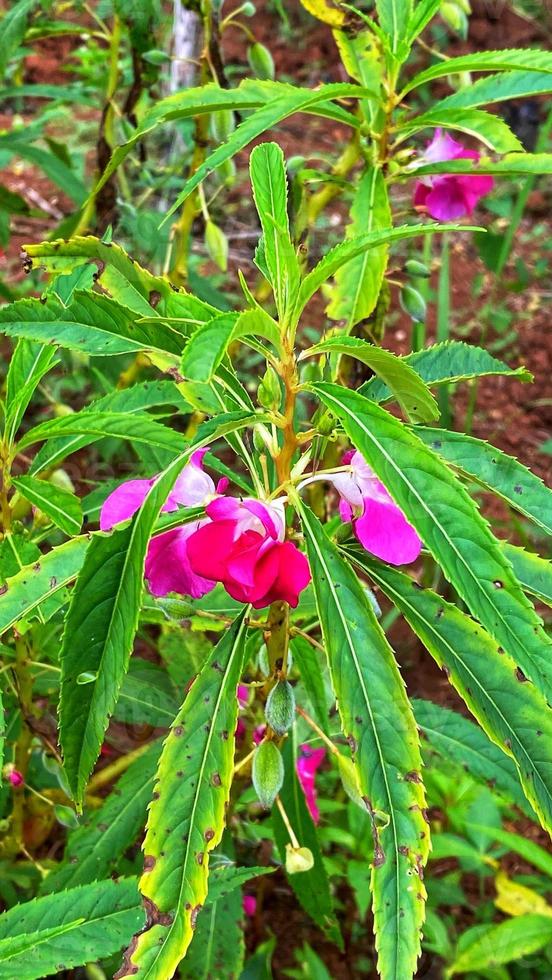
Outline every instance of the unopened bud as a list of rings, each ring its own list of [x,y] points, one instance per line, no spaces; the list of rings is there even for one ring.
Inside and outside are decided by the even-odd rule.
[[[268,365],[265,373],[259,385],[257,393],[257,399],[260,405],[265,408],[271,410],[278,409],[281,401],[281,388],[279,379],[277,373],[271,365]]]
[[[24,784],[24,778],[21,772],[12,765],[8,763],[3,770],[3,777],[15,788],[16,788]]]
[[[284,763],[279,749],[272,740],[264,740],[257,748],[253,757],[252,770],[252,776],[253,784],[259,800],[265,809],[270,809],[283,784],[284,774]]]
[[[225,233],[213,221],[209,220],[205,226],[205,245],[211,259],[222,271],[226,271],[227,267],[228,253],[228,243]]]
[[[406,284],[402,288],[400,294],[400,302],[403,309],[415,322],[424,322],[426,317],[427,307],[424,299],[420,292],[411,286]]]
[[[266,703],[265,710],[265,715],[268,725],[279,735],[284,735],[291,727],[293,723],[295,715],[295,697],[293,689],[290,683],[286,680],[279,680],[269,693]]]

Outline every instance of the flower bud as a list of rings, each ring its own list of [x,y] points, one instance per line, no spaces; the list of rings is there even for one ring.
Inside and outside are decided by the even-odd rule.
[[[209,220],[205,226],[205,244],[209,255],[212,260],[222,271],[226,271],[227,267],[228,253],[228,242],[225,234],[213,221]]]
[[[277,410],[281,401],[281,388],[279,379],[277,373],[271,365],[268,365],[265,373],[259,385],[257,393],[257,399],[260,405],[265,408],[271,410]]]
[[[265,809],[270,809],[283,784],[284,774],[284,763],[279,749],[272,740],[265,740],[257,748],[254,755],[252,766],[252,776],[253,784],[259,800]]]
[[[410,259],[406,261],[404,268],[407,274],[415,278],[430,278],[431,272],[426,264],[416,259]]]
[[[295,848],[290,844],[286,844],[286,851],[285,867],[288,874],[293,874],[305,872],[311,870],[314,865],[314,858],[312,853],[308,847],[301,847]]]
[[[273,80],[275,75],[274,63],[270,52],[261,42],[256,42],[249,46],[247,54],[249,64],[252,71],[260,80]]]
[[[15,768],[12,764],[7,764],[3,770],[3,776],[10,783],[12,787],[16,788],[24,784],[24,778],[21,772]]]
[[[415,322],[425,322],[427,309],[425,300],[418,290],[409,285],[404,285],[401,290],[400,295],[400,302],[403,309]]]
[[[220,110],[211,114],[210,122],[213,138],[219,143],[225,143],[235,128],[235,120],[234,113],[230,110]]]
[[[254,4],[250,0],[246,0],[246,2],[242,4],[241,8],[241,13],[245,16],[250,17],[254,15],[256,11]]]
[[[291,727],[293,723],[295,715],[295,697],[293,689],[290,683],[286,680],[279,680],[269,693],[266,703],[265,710],[265,717],[268,724],[278,735],[284,735]]]

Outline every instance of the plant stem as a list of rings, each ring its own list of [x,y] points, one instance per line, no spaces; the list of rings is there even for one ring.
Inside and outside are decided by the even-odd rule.
[[[33,738],[33,733],[26,720],[32,712],[32,677],[28,668],[30,658],[25,638],[21,637],[16,640],[16,657],[13,669],[15,674],[18,698],[21,711],[21,728],[15,749],[14,763],[15,769],[23,776],[23,784],[19,789],[14,789],[10,831],[4,842],[3,851],[5,855],[17,855],[24,848],[24,836],[23,831],[25,815],[25,784]]]
[[[88,784],[87,790],[87,794],[93,794],[99,789],[111,782],[127,770],[129,766],[149,749],[151,743],[147,743],[125,755],[120,757],[94,775]]]

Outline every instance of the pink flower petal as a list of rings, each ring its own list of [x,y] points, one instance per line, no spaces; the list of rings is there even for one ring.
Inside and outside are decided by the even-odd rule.
[[[377,557],[394,565],[406,564],[416,560],[421,550],[421,541],[415,530],[409,523],[399,508],[387,494],[388,500],[380,495],[376,498],[365,498],[363,515],[354,523],[355,534],[365,549]]]
[[[188,553],[188,542],[196,531],[197,525],[191,524],[167,532],[151,540],[148,550],[145,566],[145,574],[150,590],[154,596],[162,596],[174,592],[194,598],[199,598],[213,589],[216,582],[197,574],[191,565]]]
[[[243,909],[245,914],[249,917],[255,916],[257,908],[257,899],[253,896],[247,895],[243,895]]]
[[[215,484],[211,477],[203,470],[202,461],[208,449],[200,449],[193,453],[189,462],[178,476],[170,496],[178,505],[187,506],[200,506],[215,493]]]
[[[105,531],[110,530],[114,525],[132,517],[140,507],[153,484],[153,480],[143,480],[130,480],[117,487],[106,499],[101,509],[100,516],[100,530]]]
[[[308,808],[312,818],[315,823],[319,822],[320,815],[317,803],[317,794],[315,784],[315,778],[317,770],[322,764],[326,756],[326,752],[324,748],[314,749],[307,745],[301,745],[299,754],[296,764],[297,774],[305,796]]]

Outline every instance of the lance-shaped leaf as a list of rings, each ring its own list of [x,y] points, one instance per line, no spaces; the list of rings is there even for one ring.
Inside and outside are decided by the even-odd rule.
[[[401,226],[397,228],[372,232],[353,239],[346,240],[332,248],[308,274],[303,281],[299,289],[293,313],[293,325],[297,323],[307,303],[322,285],[337,273],[341,267],[366,251],[396,241],[422,235],[453,230],[457,231],[480,230],[466,226],[435,223],[427,223],[413,226]]]
[[[483,349],[461,341],[446,341],[416,352],[402,356],[398,359],[412,367],[428,386],[438,386],[472,379],[477,377],[503,375],[525,382],[533,379],[531,373],[524,367],[512,369]],[[383,402],[391,397],[391,391],[382,378],[372,378],[358,389],[361,394],[375,402]]]
[[[4,434],[9,445],[12,441],[27,407],[42,377],[49,371],[56,361],[56,353],[53,347],[45,346],[21,339],[18,343],[11,359],[6,379],[6,401]]]
[[[482,728],[459,713],[427,700],[413,699],[412,703],[417,723],[431,749],[439,753],[445,762],[454,762],[486,785],[490,782],[498,791],[502,793],[526,814],[531,817],[533,812],[529,806],[521,787],[517,769],[513,760],[486,735]]]
[[[473,175],[480,175],[484,174],[508,176],[543,175],[552,173],[552,153],[521,153],[517,152],[506,155],[497,161],[487,158],[481,158],[477,164],[472,160],[460,159],[443,162],[428,164],[405,171],[401,175],[401,179],[416,176],[435,174],[467,173]]]
[[[315,826],[308,808],[303,790],[300,786],[296,771],[297,749],[294,730],[283,745],[283,756],[285,767],[285,776],[283,785],[279,795],[290,823],[301,847],[306,847],[311,851],[314,863],[310,870],[288,876],[288,881],[304,909],[326,934],[328,938],[342,948],[343,942],[336,916],[329,883]],[[274,807],[272,811],[272,823],[275,837],[281,859],[284,864],[286,859],[286,847],[290,842],[289,834],[278,808]]]
[[[216,148],[186,182],[176,201],[168,211],[164,221],[167,221],[199,184],[211,173],[260,135],[296,112],[315,111],[332,99],[347,98],[361,98],[370,93],[361,87],[347,83],[331,83],[314,90],[301,89],[290,85],[285,87],[285,92],[272,99],[241,122],[230,135],[226,142]],[[358,125],[358,120],[350,116],[353,125]]]
[[[421,589],[411,578],[372,559],[356,549],[351,554],[358,565],[365,570],[399,609],[439,665],[444,667],[451,682],[458,691],[489,737],[515,761],[524,792],[546,830],[552,833],[552,711],[540,693],[521,673],[514,662],[477,623],[456,607],[431,590]]]
[[[134,312],[109,297],[97,293],[76,291],[67,307],[54,295],[50,295],[44,303],[39,299],[22,299],[0,308],[0,331],[9,336],[20,337],[62,347],[94,356],[101,356],[148,351],[169,356],[169,362],[175,361],[169,355],[179,355],[184,345],[183,335],[167,326],[161,320],[154,325],[141,325]]]
[[[152,913],[147,929],[135,938],[128,949],[118,977],[135,976],[140,980],[152,980],[172,976],[191,943],[195,923],[207,895],[209,852],[220,842],[225,824],[225,807],[229,797],[232,778],[238,705],[236,691],[243,665],[245,646],[245,609],[212,652],[190,689],[163,748],[157,775],[156,791],[150,808],[147,831],[144,843],[144,872],[140,881],[140,889]]]
[[[434,16],[440,11],[441,0],[418,0],[412,13],[408,27],[407,38],[408,44],[412,44],[415,39],[420,36]]]
[[[59,974],[60,968],[64,970],[99,960],[117,953],[144,921],[144,910],[140,907],[138,890],[134,879],[119,879],[93,883],[17,905],[0,917],[0,976],[6,980],[16,977],[20,980],[37,980],[42,977]]]
[[[522,548],[503,542],[503,549],[514,570],[516,576],[525,590],[546,604],[552,607],[552,562]]]
[[[49,894],[108,877],[115,868],[118,860],[135,840],[145,824],[147,807],[152,795],[155,774],[161,749],[161,741],[155,741],[137,758],[119,780],[111,793],[99,808],[90,813],[82,825],[69,833],[66,846],[63,862],[45,877],[41,890],[41,894]]]
[[[397,53],[400,49],[401,43],[408,34],[410,21],[412,14],[413,4],[412,0],[376,0],[376,8],[378,15],[380,27],[389,40],[392,52]]]
[[[470,930],[463,936],[462,947],[449,968],[449,977],[461,973],[476,973],[488,968],[499,969],[501,965],[513,961],[517,962],[549,944],[552,940],[552,917],[538,914],[524,914],[504,921],[497,925],[489,925]]]
[[[348,331],[372,313],[377,302],[387,262],[387,246],[382,246],[364,253],[347,263],[336,273],[335,284],[327,313],[330,318],[345,321]],[[346,239],[352,239],[361,234],[392,227],[392,221],[385,181],[380,168],[369,167],[364,172],[356,190],[351,210],[351,220],[346,229]]]
[[[27,432],[18,443],[19,452],[38,442],[59,437],[86,437],[89,442],[109,436],[113,436],[164,450],[174,455],[183,450],[184,438],[181,434],[157,422],[149,414],[143,413],[98,412],[84,411],[49,420],[38,425]]]
[[[428,112],[416,117],[402,126],[399,132],[398,143],[427,128],[440,128],[456,130],[475,137],[497,153],[505,153],[519,151],[523,151],[523,145],[504,121],[497,116],[478,109],[444,109],[440,110],[433,108]]]
[[[443,462],[413,432],[383,409],[358,393],[319,381],[311,386],[330,410],[338,417],[351,441],[362,454],[408,519],[471,611],[547,697],[552,700],[552,672],[551,645],[531,604],[524,594],[500,546],[468,493]]]
[[[180,369],[183,377],[192,381],[204,383],[210,382],[224,358],[228,347],[232,342],[249,336],[253,338],[264,337],[280,349],[280,335],[277,325],[268,314],[261,310],[248,310],[241,314],[229,313],[221,314],[199,327],[191,337],[184,351]]]
[[[481,78],[467,86],[461,88],[433,105],[438,111],[449,108],[470,108],[479,106],[537,94],[544,94],[552,92],[552,74],[544,72],[512,71]]]
[[[300,511],[324,641],[343,730],[349,741],[362,796],[373,825],[374,853],[371,882],[379,973],[386,980],[405,980],[413,976],[420,950],[420,931],[424,916],[424,888],[421,877],[429,848],[429,829],[423,815],[424,797],[417,730],[401,676],[391,650],[359,581],[348,563],[339,553],[312,512],[301,503]]]
[[[83,413],[90,414],[100,413],[131,414],[145,412],[148,408],[164,406],[174,406],[182,412],[190,412],[191,408],[173,381],[147,381],[125,389],[113,391],[94,402],[78,413],[81,418]],[[102,437],[95,431],[86,431],[82,434],[62,435],[56,438],[50,435],[47,442],[35,455],[29,468],[29,475],[36,475],[47,468],[53,467],[66,457]]]
[[[516,459],[497,449],[485,441],[458,432],[417,427],[416,433],[422,441],[450,464],[487,489],[493,491],[515,509],[552,535],[552,491],[534,474]]]
[[[110,715],[114,708],[129,661],[141,605],[144,566],[148,544],[161,509],[177,477],[195,450],[227,432],[248,425],[255,416],[237,413],[204,424],[198,432],[198,438],[159,475],[140,508],[130,523],[106,534],[99,534],[91,540],[72,598],[65,627],[61,652],[60,737],[68,783],[78,804],[82,801],[86,782],[98,755]],[[83,676],[90,678],[82,684]]]
[[[300,279],[299,263],[290,235],[287,205],[287,181],[283,151],[276,143],[264,143],[254,149],[250,157],[250,172],[253,195],[263,231],[264,254],[280,320],[285,321],[286,313],[293,303]]]
[[[552,73],[552,54],[546,51],[536,50],[512,49],[514,50],[484,51],[448,59],[437,63],[413,77],[404,88],[402,95],[429,81],[449,75],[466,72],[487,71],[498,72],[514,70],[543,72]]]
[[[245,951],[243,927],[244,916],[241,890],[234,890],[200,911],[192,942],[185,959],[179,970],[180,980],[211,980],[215,977],[219,980],[234,980],[241,975]]]
[[[389,389],[409,419],[414,422],[437,419],[439,415],[439,409],[433,396],[416,371],[402,358],[385,349],[377,347],[360,338],[344,336],[335,336],[321,342],[304,352],[301,357],[313,356],[320,353],[337,354],[344,354],[354,358],[369,366]]]
[[[89,541],[86,536],[73,539],[54,549],[34,563],[23,568],[16,574],[8,579],[0,590],[0,635],[31,613],[42,603],[69,584],[77,575],[81,568]]]
[[[68,535],[78,534],[82,525],[82,507],[79,498],[72,492],[31,476],[26,475],[12,479],[15,487],[29,502],[47,516],[62,530]]]
[[[325,85],[321,87],[321,99],[312,103],[308,100],[309,92],[295,88],[288,84],[271,81],[266,83],[246,78],[237,88],[225,89],[213,84],[185,90],[158,101],[144,116],[140,125],[125,144],[116,148],[107,167],[100,180],[97,191],[117,169],[136,143],[165,122],[192,117],[222,110],[242,110],[255,109],[278,102],[278,111],[270,116],[270,120],[262,124],[259,133],[269,129],[282,118],[280,111],[289,114],[295,110],[289,108],[290,103],[295,104],[299,96],[308,101],[305,111],[336,119],[352,127],[358,126],[358,119],[329,100],[335,98],[360,95],[359,90],[351,92],[352,86]],[[287,100],[287,111],[279,105]],[[231,155],[238,150],[232,148]],[[250,141],[247,137],[243,145]]]

